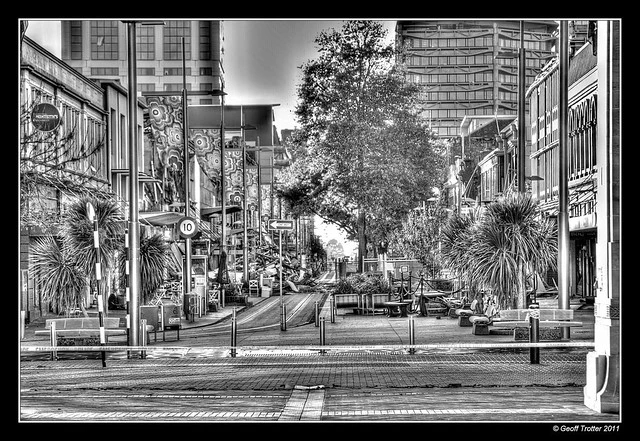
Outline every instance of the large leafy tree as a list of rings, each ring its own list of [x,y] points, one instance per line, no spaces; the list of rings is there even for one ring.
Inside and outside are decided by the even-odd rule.
[[[298,105],[295,112],[302,127],[292,140],[293,165],[280,175],[278,193],[296,212],[313,213],[342,228],[351,239],[358,239],[360,256],[366,255],[367,242],[371,241],[383,251],[391,231],[398,227],[410,209],[427,197],[431,188],[440,182],[443,165],[443,149],[419,116],[418,91],[415,86],[405,81],[404,74],[394,62],[396,54],[392,44],[385,44],[386,32],[379,23],[372,21],[347,21],[340,32],[334,30],[322,31],[316,40],[320,57],[302,65],[303,78],[298,90]]]

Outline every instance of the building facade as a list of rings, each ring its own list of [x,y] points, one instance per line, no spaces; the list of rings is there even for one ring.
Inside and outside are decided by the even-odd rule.
[[[90,80],[25,36],[21,41],[20,54],[20,190],[21,194],[20,217],[20,264],[22,284],[21,305],[29,320],[48,314],[50,306],[44,301],[38,288],[39,281],[29,278],[29,246],[34,237],[57,234],[55,226],[63,215],[69,202],[84,194],[101,194],[118,202],[123,209],[128,203],[127,174],[119,172],[128,165],[127,129],[128,123],[127,92],[118,84]],[[60,113],[60,126],[49,132],[38,131],[32,121],[31,110],[39,103],[51,103]],[[151,178],[140,169],[140,194],[144,194],[146,182]],[[139,102],[138,121],[142,121],[144,106]],[[136,129],[141,143],[143,128],[141,122]],[[143,198],[139,202],[140,209],[144,209],[145,202]],[[144,152],[140,151],[140,163],[144,162]]]
[[[164,24],[136,25],[137,80],[138,92],[175,92],[179,94],[182,90],[184,73],[187,91],[206,91],[219,90],[224,87],[223,70],[223,30],[221,21],[211,20],[164,20]],[[127,27],[125,22],[117,20],[67,20],[61,22],[62,35],[61,56],[64,61],[86,77],[93,79],[119,81],[122,85],[127,85]],[[217,97],[207,96],[194,96],[189,99],[190,104],[215,104],[219,102]],[[183,37],[185,70],[183,73]]]
[[[402,61],[406,66],[408,80],[422,86],[422,109],[433,130],[441,137],[458,142],[460,124],[465,116],[517,115],[518,85],[518,62],[517,53],[520,43],[520,21],[461,20],[424,20],[420,21],[398,21],[396,28],[396,44],[406,50]],[[526,72],[526,85],[531,84],[547,60],[553,56],[552,51],[555,40],[552,35],[558,25],[551,21],[527,21],[525,26]]]

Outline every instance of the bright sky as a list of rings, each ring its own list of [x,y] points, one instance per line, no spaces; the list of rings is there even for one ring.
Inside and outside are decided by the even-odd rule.
[[[343,21],[335,20],[252,19],[252,20],[223,20],[224,52],[223,66],[225,74],[227,98],[226,104],[280,104],[275,109],[275,124],[278,130],[295,128],[295,109],[297,98],[296,90],[301,78],[300,65],[318,56],[314,40],[322,30],[333,28],[339,31]],[[55,55],[60,57],[60,22],[53,20],[29,20],[27,35]],[[394,37],[395,21],[383,21],[390,39]]]

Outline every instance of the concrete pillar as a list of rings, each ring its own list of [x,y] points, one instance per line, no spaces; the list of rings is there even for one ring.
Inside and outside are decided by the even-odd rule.
[[[595,319],[595,349],[587,355],[587,366],[586,385],[584,389],[584,404],[591,409],[604,413],[619,413],[620,401],[620,332],[619,311],[620,289],[620,207],[619,203],[620,171],[620,88],[620,25],[619,21],[597,21],[598,88],[597,93],[597,207],[596,282],[594,311]]]

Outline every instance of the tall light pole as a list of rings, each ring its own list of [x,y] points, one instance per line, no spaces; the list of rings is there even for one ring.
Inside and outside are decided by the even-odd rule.
[[[140,283],[139,245],[140,241],[140,231],[138,207],[139,194],[138,171],[137,119],[136,36],[136,21],[127,21],[128,35],[128,105],[129,129],[128,133],[129,155],[129,222],[128,226],[129,236],[129,281],[130,303],[130,346],[138,346],[139,338],[139,305]]]
[[[525,22],[520,20],[520,34],[519,63],[518,96],[518,142],[517,146],[518,150],[518,168],[517,173],[518,191],[522,193],[526,190],[525,181],[525,144],[526,140],[525,107],[525,94],[526,72],[526,50],[524,44]]]
[[[218,272],[223,268],[223,258],[224,260],[224,267],[226,270],[228,259],[226,252],[226,202],[225,167],[225,117],[224,112],[225,102],[224,83],[221,82],[221,104],[220,139],[221,163],[220,181],[221,195],[221,223],[220,262]],[[225,292],[223,275],[220,275],[220,298],[221,306],[225,307]]]
[[[184,158],[183,160],[184,164],[183,168],[184,190],[185,216],[189,218],[190,212],[190,172],[189,167],[190,165],[188,139],[189,137],[187,99],[186,70],[185,38],[182,36],[182,75],[183,79],[182,90],[183,127],[183,143],[184,149],[183,154]],[[187,316],[188,312],[188,306],[186,300],[186,296],[191,290],[191,269],[192,245],[190,237],[185,237],[185,262],[183,270],[183,311]]]
[[[561,20],[560,25],[559,46],[559,73],[558,130],[559,139],[558,150],[558,163],[559,167],[558,182],[558,300],[560,309],[570,309],[569,282],[569,225],[568,202],[568,84],[569,58],[568,25],[567,20]],[[562,328],[562,338],[569,338],[569,328]]]

